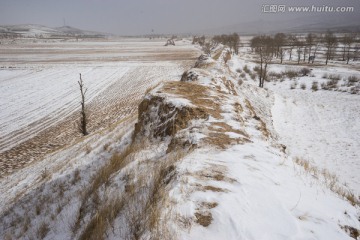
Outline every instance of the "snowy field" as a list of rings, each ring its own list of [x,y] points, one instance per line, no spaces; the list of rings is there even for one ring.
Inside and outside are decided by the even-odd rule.
[[[181,76],[182,69],[195,63],[182,60],[109,62],[105,64],[102,76],[116,76],[120,78],[108,77],[109,87],[104,86],[91,76],[99,74],[100,64],[94,63],[98,68],[93,69],[89,64],[76,64],[73,80],[76,84],[78,70],[82,70],[84,79],[89,81],[89,85],[103,90],[89,94],[94,128],[101,129],[64,148],[26,166],[0,180],[0,234],[9,239],[220,239],[300,239],[342,239],[351,240],[349,229],[360,229],[358,199],[356,195],[352,202],[347,197],[347,190],[358,190],[358,150],[359,126],[356,120],[359,116],[358,106],[359,95],[342,92],[319,90],[311,91],[312,80],[322,82],[322,74],[330,69],[317,68],[313,70],[314,76],[265,83],[265,89],[259,88],[248,72],[244,78],[236,69],[246,66],[253,72],[254,62],[245,54],[233,57],[226,64],[223,60],[227,50],[216,60],[204,59],[203,69],[193,68]],[[63,134],[63,129],[73,129],[78,114],[55,113],[65,118],[59,122],[50,121],[55,127],[48,127],[44,139],[50,131]],[[158,82],[174,79],[150,90],[139,107],[138,120],[135,110],[147,87]],[[296,157],[308,161],[320,170],[315,172],[296,162]],[[64,99],[73,93],[75,112],[78,90],[75,83],[73,90],[63,95]],[[331,69],[351,75],[358,72],[333,65]],[[287,67],[273,64],[269,70],[279,72]],[[46,118],[51,119],[51,110],[43,111]],[[299,82],[294,90],[289,88],[295,81]],[[307,84],[305,90],[298,88],[301,83]],[[338,178],[332,178],[326,171],[336,174]],[[184,44],[179,50],[191,49]],[[61,63],[56,68],[67,68]],[[333,191],[345,188],[345,192]],[[190,79],[197,75],[196,82]],[[60,136],[63,141],[68,135]]]
[[[336,175],[341,183],[358,193],[360,192],[360,179],[359,175],[360,169],[360,124],[358,120],[360,116],[360,94],[350,94],[346,86],[349,76],[354,76],[360,80],[359,68],[360,62],[352,62],[348,65],[338,61],[331,61],[327,67],[319,60],[318,64],[307,66],[312,72],[307,76],[298,76],[292,79],[285,78],[265,83],[265,87],[273,92],[275,98],[272,109],[273,124],[282,144],[286,145],[288,154],[294,158],[299,158],[309,162],[321,169],[325,169]],[[253,72],[253,68],[257,65],[254,61],[254,54],[250,54],[249,49],[244,49],[242,56],[230,61],[231,68],[235,71],[246,66]],[[274,63],[269,65],[269,72],[279,73],[289,71],[299,71],[304,65]],[[323,76],[340,76],[336,89],[322,90],[321,83],[326,84],[329,80]],[[245,80],[257,85],[257,79],[253,80],[246,74]],[[313,81],[318,83],[318,91],[312,90]],[[355,89],[360,87],[360,82],[354,84]]]
[[[0,174],[11,172],[13,168],[21,167],[25,163],[41,158],[45,154],[65,146],[68,142],[74,141],[78,135],[75,124],[78,120],[80,93],[78,87],[79,73],[81,73],[85,86],[88,90],[87,95],[88,109],[91,115],[89,128],[93,132],[109,126],[136,111],[138,102],[146,90],[162,81],[177,79],[198,54],[196,49],[186,41],[177,41],[175,47],[163,47],[165,40],[152,41],[145,39],[121,39],[117,41],[61,42],[24,42],[16,44],[0,45],[1,54],[0,61]]]

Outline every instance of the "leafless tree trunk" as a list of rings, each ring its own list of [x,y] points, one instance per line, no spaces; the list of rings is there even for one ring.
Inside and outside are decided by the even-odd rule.
[[[289,60],[292,60],[292,53],[293,47],[294,49],[296,45],[297,47],[297,41],[298,43],[297,37],[293,35],[288,35],[288,39],[287,39],[289,47],[290,47],[289,52],[290,50]]]
[[[359,53],[360,46],[358,44],[357,46],[356,44],[355,49],[353,53],[353,61],[357,61]]]
[[[312,59],[312,64],[314,64],[314,59],[315,61],[316,56],[319,46],[319,44],[316,44],[314,50],[313,56],[314,56]]]
[[[206,42],[202,47],[203,52],[207,55],[210,56],[211,56],[211,49],[212,47],[210,42]]]
[[[345,35],[343,39],[342,40],[343,45],[344,43],[343,52],[343,60],[345,60],[345,53],[346,55],[347,64],[349,63],[350,57],[350,50],[353,43],[354,43],[356,39],[356,35],[354,32],[353,34],[349,34]]]
[[[297,51],[298,55],[298,65],[300,63],[301,55],[302,52],[300,46]]]
[[[282,62],[280,62],[282,65],[283,61],[284,55],[285,52],[283,48],[281,47],[279,50],[280,61]]]
[[[267,68],[269,63],[270,65],[272,58],[272,53],[269,48],[269,47],[264,46],[266,47],[260,47],[259,55],[260,57],[260,63],[259,82],[259,87],[263,88],[264,87],[264,83],[266,79],[267,75]]]
[[[309,33],[306,37],[306,43],[308,47],[308,63],[310,63],[310,59],[312,47],[313,46],[315,41],[316,41],[317,36],[315,34]]]
[[[332,58],[333,53],[333,49],[337,46],[337,40],[336,36],[334,36],[332,32],[327,32],[324,37],[324,41],[326,49],[326,65],[328,64],[328,60]]]
[[[81,103],[81,110],[80,115],[81,113],[81,117],[79,125],[79,129],[80,131],[84,136],[88,134],[87,129],[87,117],[85,109],[85,95],[87,91],[87,89],[84,89],[84,84],[80,73],[80,79],[78,82],[80,88],[81,96],[81,100],[80,105]]]

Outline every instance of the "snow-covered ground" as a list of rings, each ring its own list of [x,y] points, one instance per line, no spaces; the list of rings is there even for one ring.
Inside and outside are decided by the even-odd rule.
[[[89,126],[93,132],[109,126],[135,112],[138,104],[145,91],[160,82],[179,78],[183,71],[190,66],[197,55],[198,50],[185,41],[180,40],[176,42],[176,46],[164,47],[164,41],[140,39],[133,40],[121,39],[116,41],[60,42],[47,43],[43,40],[37,43],[20,43],[9,45],[0,45],[1,52],[0,63],[0,173],[6,173],[12,171],[11,166],[18,165],[17,168],[31,161],[39,159],[49,152],[58,149],[73,141],[73,137],[76,133],[80,96],[78,82],[80,73],[87,89],[86,100],[91,116]]]
[[[275,129],[281,137],[281,141],[289,147],[289,153],[294,156],[306,159],[322,168],[327,169],[338,176],[340,181],[360,194],[360,179],[359,175],[360,169],[360,123],[358,120],[360,117],[360,95],[354,95],[330,91],[321,91],[313,92],[309,90],[282,88],[280,83],[275,86],[270,84],[269,89],[271,89],[276,93],[275,103],[273,109],[273,117]]]
[[[295,80],[264,84],[267,89],[261,89],[249,75],[241,82],[236,70],[246,65],[252,70],[255,64],[248,58],[234,56],[226,64],[223,60],[225,50],[217,61],[204,58],[195,64],[202,67],[192,69],[172,81],[167,81],[148,92],[139,107],[137,124],[133,130],[135,119],[133,114],[103,131],[94,133],[65,148],[47,156],[43,161],[35,162],[0,180],[0,233],[7,238],[76,239],[241,239],[247,240],[270,239],[318,240],[338,239],[351,240],[350,232],[360,228],[360,213],[358,195],[351,202],[347,190],[357,190],[356,164],[352,169],[348,166],[355,162],[358,155],[358,124],[351,125],[354,110],[358,114],[358,96],[343,92],[318,91],[313,93],[310,88],[290,90],[290,86]],[[309,161],[311,165],[296,162],[296,157]],[[321,168],[339,175],[339,180]],[[352,160],[340,162],[339,155]],[[116,89],[116,82],[106,92]],[[352,106],[346,109],[343,101]],[[347,131],[348,127],[352,129],[351,135]],[[312,169],[313,164],[321,170]],[[332,127],[337,131],[326,131]],[[320,80],[321,76],[310,77]],[[129,76],[128,80],[137,81]]]
[[[307,66],[312,69],[309,76],[300,76],[290,80],[286,78],[282,81],[266,82],[265,87],[274,93],[275,99],[272,111],[274,126],[282,144],[286,145],[288,153],[294,158],[298,157],[309,161],[322,169],[326,169],[337,176],[340,182],[353,191],[360,193],[360,179],[359,175],[360,169],[360,124],[358,120],[360,116],[360,94],[350,94],[344,86],[349,76],[354,76],[360,79],[360,73],[352,66],[348,66],[342,63],[329,66]],[[236,57],[228,63],[234,71],[247,65],[251,72],[256,65],[246,53],[241,57]],[[341,76],[336,87],[345,91],[339,91],[323,90],[320,84],[329,81],[323,77],[327,75]],[[278,73],[291,70],[298,71],[304,66],[271,64],[268,71]],[[313,82],[318,82],[318,92],[311,89]],[[255,85],[259,84],[247,76],[248,81]],[[301,88],[302,84],[305,89]]]

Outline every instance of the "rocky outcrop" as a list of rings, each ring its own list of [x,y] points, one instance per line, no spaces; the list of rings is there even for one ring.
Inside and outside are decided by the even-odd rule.
[[[184,129],[188,127],[191,120],[202,119],[207,119],[210,115],[202,108],[189,105],[183,106],[174,104],[173,102],[167,101],[166,97],[162,97],[154,95],[150,95],[142,101],[139,106],[138,121],[135,126],[134,138],[148,137],[158,139],[163,139],[166,137],[170,136],[174,137],[178,131]]]

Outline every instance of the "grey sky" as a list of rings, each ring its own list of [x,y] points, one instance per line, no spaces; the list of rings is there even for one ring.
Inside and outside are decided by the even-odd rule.
[[[0,0],[0,25],[11,24],[39,24],[54,27],[63,25],[63,18],[67,19],[66,24],[78,28],[124,35],[131,34],[144,34],[151,33],[151,28],[157,33],[180,33],[198,31],[205,29],[215,28],[259,20],[284,20],[301,16],[306,17],[306,14],[267,14],[261,13],[261,5],[266,4],[274,4],[275,2],[297,6],[310,5],[353,6],[356,11],[352,14],[333,14],[332,17],[345,19],[351,15],[350,21],[354,21],[354,17],[358,16],[360,22],[360,0],[333,0],[329,1],[315,0],[285,0],[279,1],[273,0],[152,0]]]

